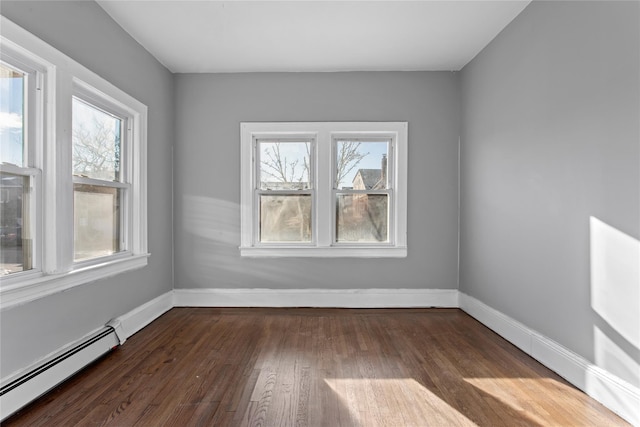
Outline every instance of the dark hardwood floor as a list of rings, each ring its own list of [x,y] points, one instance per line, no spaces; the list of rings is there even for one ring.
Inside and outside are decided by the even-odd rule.
[[[4,422],[3,426],[336,426],[618,426],[629,425],[600,404],[590,398],[461,311],[454,309],[357,310],[343,309],[259,309],[174,308],[130,339],[122,346]]]

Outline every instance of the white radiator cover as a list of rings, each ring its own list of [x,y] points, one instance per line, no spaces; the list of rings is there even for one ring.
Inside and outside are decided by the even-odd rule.
[[[85,367],[89,364],[117,347],[120,343],[114,327],[108,326],[42,362],[27,372],[3,384],[0,390],[0,421],[5,419],[23,407],[47,392]]]

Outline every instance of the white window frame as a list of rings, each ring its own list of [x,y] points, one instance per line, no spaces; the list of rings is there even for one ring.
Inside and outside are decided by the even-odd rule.
[[[341,257],[394,258],[407,256],[407,200],[408,122],[275,122],[268,123],[242,122],[241,127],[241,235],[240,255],[250,257]],[[312,173],[314,196],[312,202],[312,243],[259,243],[259,202],[256,196],[259,179],[259,160],[257,152],[257,140],[287,138],[294,137],[313,140]],[[336,140],[341,138],[382,138],[391,140],[387,162],[390,186],[384,193],[389,195],[389,242],[361,243],[335,242],[335,197],[336,193],[335,176]]]
[[[121,163],[118,181],[109,181],[73,175],[73,184],[85,184],[118,189],[124,192],[120,197],[121,201],[120,220],[119,251],[106,257],[92,258],[73,262],[75,266],[82,267],[101,263],[104,258],[125,257],[129,255],[133,240],[130,232],[132,216],[132,211],[129,207],[131,203],[132,187],[131,171],[133,167],[132,133],[136,122],[134,110],[116,99],[108,97],[89,85],[77,79],[74,79],[73,92],[73,98],[77,99],[116,117],[121,120],[121,158],[125,160]]]
[[[38,249],[34,253],[38,267],[24,272],[9,274],[0,278],[0,310],[123,272],[143,267],[148,264],[147,230],[147,107],[109,82],[4,17],[0,15],[0,42],[2,51],[27,59],[40,76],[39,103],[37,107],[33,174],[38,177],[39,189],[36,193],[37,229],[34,238]],[[130,194],[125,223],[126,246],[124,250],[109,256],[78,262],[73,259],[73,205],[72,145],[71,132],[72,115],[71,108],[73,95],[95,104],[106,106],[127,117],[129,143],[127,147],[127,177]],[[11,172],[11,166],[2,165],[2,171]]]
[[[312,216],[311,221],[312,235],[311,241],[307,242],[297,242],[296,246],[312,247],[316,245],[316,236],[313,232],[316,221],[315,212],[315,198],[316,191],[315,184],[315,159],[316,143],[314,134],[294,134],[290,133],[285,136],[281,135],[275,138],[271,135],[255,134],[253,143],[256,147],[255,156],[256,160],[252,163],[255,168],[254,175],[256,177],[253,203],[256,207],[258,211],[253,220],[253,226],[254,235],[252,239],[257,247],[269,248],[272,247],[286,247],[291,245],[288,243],[277,242],[261,243],[258,235],[260,230],[260,199],[262,195],[300,195],[309,194],[311,198],[311,202]],[[309,189],[303,190],[261,190],[258,184],[260,179],[261,161],[259,150],[256,149],[260,142],[282,142],[286,144],[287,140],[292,141],[309,143],[311,156],[310,161],[309,179],[311,184]]]
[[[28,229],[25,234],[23,221],[23,235],[27,234],[31,241],[31,268],[22,272],[12,273],[21,277],[32,276],[40,272],[42,263],[42,241],[40,237],[42,232],[42,205],[41,201],[42,191],[42,133],[40,124],[44,122],[44,117],[42,108],[44,100],[43,94],[44,80],[47,70],[46,66],[12,46],[2,46],[0,53],[0,58],[3,62],[25,74],[25,89],[23,93],[24,116],[23,141],[27,145],[25,150],[23,145],[23,165],[17,165],[6,163],[0,163],[0,171],[18,176],[29,177],[28,212],[23,212],[23,216],[28,215]]]

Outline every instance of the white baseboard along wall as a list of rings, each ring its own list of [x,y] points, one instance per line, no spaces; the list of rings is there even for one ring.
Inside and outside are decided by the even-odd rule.
[[[119,318],[108,321],[105,326],[72,343],[70,343],[21,371],[10,375],[0,381],[0,422],[78,372],[82,369],[122,344],[131,336],[173,307],[173,292],[168,292],[140,306]]]
[[[305,307],[332,308],[400,308],[425,307],[458,308],[458,291],[453,289],[440,290],[436,289],[266,289],[174,289],[174,306],[179,307]]]
[[[120,317],[109,321],[107,326],[112,328],[117,339],[116,344],[122,344],[131,336],[173,307],[315,307],[356,308],[413,308],[424,307],[461,309],[546,366],[632,424],[640,426],[640,389],[602,369],[550,339],[472,297],[453,289],[353,289],[341,290],[329,289],[175,289],[158,297]],[[93,351],[77,355],[65,362],[59,364],[56,370],[44,376],[35,376],[22,386],[13,389],[0,396],[0,420],[4,419],[102,355],[103,351]],[[84,339],[66,346],[58,352],[23,371],[2,379],[0,390],[19,378],[28,376],[75,345],[82,343]]]
[[[460,292],[459,299],[461,309],[498,334],[590,396],[635,426],[640,426],[640,389],[622,380],[616,376],[596,366],[582,357],[543,335],[531,329],[510,317],[490,307],[476,299]]]

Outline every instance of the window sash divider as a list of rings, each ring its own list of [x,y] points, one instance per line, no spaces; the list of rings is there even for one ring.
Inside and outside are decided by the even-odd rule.
[[[31,167],[23,167],[7,163],[2,163],[0,166],[0,172],[5,173],[22,176],[28,176],[35,177],[41,175],[41,170],[37,168]]]
[[[74,176],[73,179],[74,184],[81,184],[95,186],[106,187],[113,188],[126,189],[130,188],[131,184],[115,181],[110,181],[100,180],[92,178],[78,176]]]
[[[29,270],[3,275],[0,279],[0,308],[36,299],[60,289],[92,282],[101,278],[147,265],[147,161],[146,157],[147,137],[147,107],[103,78],[4,17],[0,15],[0,23],[2,27],[0,60],[25,74],[23,109],[23,135],[27,144],[23,152],[23,160],[19,165],[8,163],[0,164],[0,172],[29,179],[29,221],[22,226],[29,231],[31,266]],[[103,111],[121,120],[121,176],[116,182],[72,175],[72,150],[69,129],[72,124],[71,100],[75,95],[90,102]],[[74,227],[74,184],[116,189],[121,193],[120,219],[124,232],[121,237],[120,252],[86,261],[74,262],[72,236]]]
[[[255,191],[258,193],[256,194],[265,195],[311,195],[315,192],[311,189],[307,190],[265,190],[259,189]]]
[[[360,190],[344,189],[346,190],[338,189],[333,189],[333,193],[336,194],[373,194],[388,195],[392,193],[393,191],[392,189],[382,190]]]
[[[265,257],[406,257],[406,223],[407,150],[408,122],[288,122],[258,123],[242,122],[241,127],[241,202],[241,239],[240,256]],[[309,177],[311,189],[269,190],[260,188],[261,165],[259,147],[259,142],[295,140],[302,135],[313,135],[310,161],[311,169]],[[297,196],[308,195],[312,196],[312,242],[260,242],[261,196]],[[341,189],[336,186],[337,143],[341,141],[382,142],[387,143],[387,179],[386,188],[372,189]],[[338,196],[382,196],[387,198],[387,239],[383,241],[336,241],[336,210]],[[370,166],[360,166],[360,168],[377,168]]]

